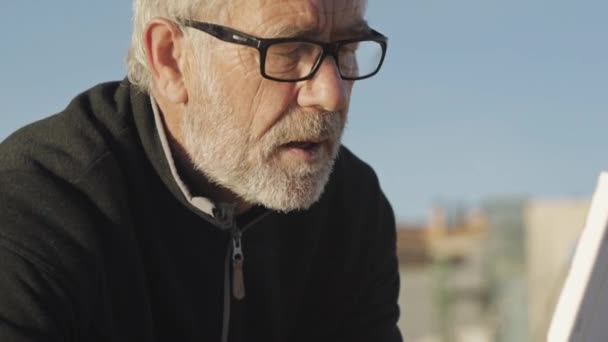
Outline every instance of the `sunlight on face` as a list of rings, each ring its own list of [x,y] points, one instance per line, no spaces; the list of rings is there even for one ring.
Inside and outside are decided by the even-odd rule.
[[[206,87],[209,83],[201,82],[200,97],[192,101],[202,105],[189,107],[185,114],[182,128],[186,149],[197,168],[208,176],[211,181],[230,190],[247,202],[259,204],[276,210],[285,211],[307,208],[318,200],[329,177],[339,146],[340,138],[344,125],[340,115],[333,113],[305,113],[296,109],[289,110],[260,141],[253,141],[250,132],[236,121],[233,108],[225,100],[222,89],[214,89]],[[286,144],[292,141],[324,141],[323,146],[319,146],[315,157],[307,160],[282,158]]]
[[[197,66],[195,72],[200,78],[192,87],[182,126],[184,145],[194,165],[213,182],[229,190],[248,203],[263,205],[274,210],[285,211],[308,208],[319,199],[328,180],[340,145],[340,140],[345,123],[352,82],[345,82],[330,73],[322,79],[295,83],[280,83],[263,79],[259,73],[259,67],[250,65],[242,60],[241,50],[250,48],[214,41],[211,46],[220,48],[222,58],[218,59],[218,53],[207,53],[200,51]],[[323,37],[330,37],[342,21],[340,13],[330,5],[307,6],[313,3],[305,0],[282,1],[283,6],[260,0],[255,2],[259,17],[270,18],[283,13],[282,9],[291,4],[300,9],[293,14],[279,17],[282,21],[272,23],[284,27],[291,22],[308,23]],[[317,104],[312,100],[303,106],[299,98],[302,87],[314,87],[330,77],[334,77],[329,85],[340,87],[334,96],[341,96],[340,101],[321,103],[326,95],[322,93]],[[236,14],[230,26],[246,31],[246,27],[238,22]]]

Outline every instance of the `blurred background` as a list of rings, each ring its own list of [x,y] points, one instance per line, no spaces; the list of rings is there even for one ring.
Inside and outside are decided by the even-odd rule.
[[[600,0],[565,1],[421,0],[369,0],[368,15],[370,25],[389,36],[389,52],[383,69],[377,77],[356,84],[344,143],[374,167],[399,221],[399,253],[402,273],[401,328],[409,342],[451,341],[542,341],[584,220],[599,171],[608,167],[604,154],[608,112],[608,19],[608,2]],[[125,77],[124,58],[130,37],[131,1],[119,0],[92,2],[69,0],[47,1],[0,1],[0,104],[0,141],[25,124],[62,110],[75,95],[98,83]]]

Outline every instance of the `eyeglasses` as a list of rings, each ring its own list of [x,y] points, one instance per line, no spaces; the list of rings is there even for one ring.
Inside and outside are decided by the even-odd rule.
[[[259,51],[260,71],[262,76],[268,79],[283,82],[295,82],[311,79],[319,68],[325,57],[330,56],[334,58],[342,80],[360,80],[374,76],[380,70],[386,53],[387,43],[387,37],[372,29],[368,35],[364,37],[337,41],[329,43],[300,38],[285,38],[265,39],[256,37],[221,25],[189,20],[181,20],[182,25],[202,31],[220,40],[231,43],[253,47]]]

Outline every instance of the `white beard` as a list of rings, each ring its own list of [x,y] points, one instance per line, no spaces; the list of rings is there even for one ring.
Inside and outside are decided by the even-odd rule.
[[[200,85],[185,112],[181,127],[186,151],[196,169],[202,172],[211,182],[229,190],[247,203],[262,205],[268,208],[284,212],[308,208],[320,198],[331,173],[339,149],[341,136],[345,125],[344,115],[337,113],[305,112],[294,109],[288,110],[272,128],[257,141],[253,141],[251,132],[245,127],[239,124],[234,108],[226,101],[226,97],[219,87],[218,79],[207,73],[207,80],[201,80]],[[321,147],[319,153],[320,157],[310,162],[302,160],[290,163],[280,158],[280,146],[291,141],[315,140],[326,139],[329,143]]]

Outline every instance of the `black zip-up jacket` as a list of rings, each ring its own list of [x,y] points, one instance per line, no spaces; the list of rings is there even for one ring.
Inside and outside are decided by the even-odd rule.
[[[395,248],[395,225],[392,211],[371,168],[342,147],[323,197],[307,211],[284,214],[256,208],[236,218],[220,204],[213,216],[198,210],[185,198],[172,175],[160,141],[148,95],[137,91],[128,81],[100,85],[76,97],[63,112],[19,130],[0,144],[0,342],[79,341],[266,341],[402,341],[397,326],[398,269]]]

